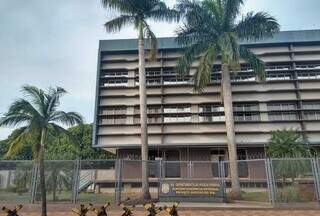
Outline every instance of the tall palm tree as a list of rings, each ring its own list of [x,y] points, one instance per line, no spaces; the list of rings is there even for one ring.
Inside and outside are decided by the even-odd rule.
[[[239,41],[262,39],[268,37],[272,37],[274,33],[279,32],[279,25],[275,18],[264,12],[255,13],[251,12],[239,19],[237,19],[240,13],[240,8],[243,4],[244,0],[206,0],[202,1],[188,0],[180,0],[177,5],[183,16],[184,25],[178,31],[177,41],[181,46],[186,47],[182,57],[178,60],[177,67],[177,72],[182,75],[188,74],[193,62],[198,61],[193,78],[195,91],[202,92],[210,82],[213,67],[216,63],[218,57],[221,61],[221,67],[222,85],[221,92],[225,115],[225,122],[227,133],[228,152],[229,156],[232,185],[232,192],[234,196],[240,196],[240,190],[237,165],[237,153],[235,137],[232,96],[230,77],[231,71],[238,71],[240,68],[240,58],[248,62],[254,70],[259,80],[265,80],[265,69],[264,62],[257,57],[254,53],[244,46],[240,45]]]
[[[146,79],[145,76],[145,38],[148,38],[150,42],[150,58],[156,61],[156,49],[157,43],[155,34],[151,30],[148,20],[173,22],[171,21],[178,21],[179,17],[179,13],[175,10],[168,8],[164,2],[160,0],[102,0],[103,5],[105,8],[117,11],[121,15],[105,23],[105,27],[108,32],[114,32],[119,31],[124,27],[132,24],[138,33],[139,70],[139,84],[140,106],[141,143],[142,174],[142,199],[150,199],[148,176],[148,140],[147,117]]]
[[[11,104],[7,113],[4,114],[4,117],[0,118],[0,127],[5,126],[12,126],[14,127],[22,125],[19,131],[20,134],[10,143],[10,147],[7,153],[7,157],[14,155],[19,150],[23,144],[25,139],[31,138],[36,139],[35,148],[35,159],[39,166],[40,180],[40,185],[42,204],[42,216],[47,216],[46,199],[46,193],[44,169],[44,154],[46,143],[48,136],[57,132],[64,134],[70,137],[72,137],[69,132],[57,124],[63,124],[69,126],[81,123],[83,122],[82,116],[74,112],[68,112],[60,111],[57,109],[60,104],[60,97],[66,93],[64,89],[59,87],[55,88],[51,88],[46,92],[33,86],[22,86],[22,91],[24,95],[24,98],[18,99]]]

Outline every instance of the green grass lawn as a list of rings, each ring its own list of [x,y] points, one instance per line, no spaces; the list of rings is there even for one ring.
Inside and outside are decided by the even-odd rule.
[[[260,192],[243,192],[242,195],[242,200],[246,201],[259,202],[269,202],[269,199],[267,191],[262,191]]]
[[[268,192],[266,191],[242,191],[240,200],[242,201],[255,202],[269,202]],[[231,194],[227,193],[227,198],[231,196],[229,195]]]

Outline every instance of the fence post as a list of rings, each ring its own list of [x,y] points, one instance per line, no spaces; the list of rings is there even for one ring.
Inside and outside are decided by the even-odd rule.
[[[320,203],[320,180],[319,171],[320,173],[319,167],[319,163],[317,159],[316,158],[312,158],[311,161],[312,167],[312,171],[314,178],[315,185],[316,189],[316,195],[318,203],[319,205]]]
[[[75,204],[77,203],[78,192],[80,183],[79,184],[80,178],[81,160],[80,158],[75,161],[74,171],[73,182],[73,190],[72,203]]]
[[[274,206],[276,202],[275,189],[275,181],[273,171],[272,160],[268,158],[266,159],[265,160],[266,173],[268,189],[269,201],[271,202],[272,206]]]
[[[161,179],[162,177],[162,169],[163,169],[162,165],[163,167],[162,163],[162,159],[158,160],[159,162],[158,161],[159,165],[158,163],[159,169],[159,174],[158,178]]]
[[[225,168],[224,161],[220,161],[219,159],[218,164],[218,176],[223,192],[223,199],[226,200],[226,189],[225,174]],[[214,161],[213,163],[215,163]]]
[[[188,166],[189,167],[188,172],[188,178],[192,178],[193,176],[193,162],[191,161],[189,161]]]
[[[116,179],[115,184],[115,202],[118,206],[121,202],[121,198],[122,182],[122,159],[118,159],[116,160],[115,169],[115,175]]]

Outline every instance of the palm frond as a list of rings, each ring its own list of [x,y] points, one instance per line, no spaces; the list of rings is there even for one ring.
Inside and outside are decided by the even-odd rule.
[[[280,26],[275,18],[268,14],[268,13],[263,12],[253,13],[255,12],[251,12],[242,18],[242,19],[236,26],[234,30],[236,32],[239,39],[248,40],[256,40],[271,37],[277,32],[280,30]]]
[[[176,7],[181,9],[178,10],[182,10],[184,25],[178,29],[177,34],[177,38],[176,40],[179,45],[185,46],[189,46],[194,43],[198,43],[199,41],[204,42],[211,43],[217,40],[217,37],[219,28],[219,24],[218,19],[214,16],[212,16],[211,12],[199,2],[192,1],[188,0],[182,0]]]
[[[9,140],[9,144],[10,146],[6,154],[5,158],[8,159],[9,159],[17,153],[22,146],[24,141],[27,139],[28,133],[28,128],[26,127],[22,127],[17,133],[15,137],[14,137]]]
[[[59,111],[54,111],[50,117],[49,121],[52,122],[58,122],[64,124],[68,126],[72,126],[78,124],[82,124],[83,122],[83,117],[79,114],[75,112],[69,112]]]
[[[102,6],[107,9],[111,9],[121,13],[132,13],[133,11],[135,1],[129,0],[102,0]]]
[[[204,53],[207,49],[207,45],[204,43],[195,43],[197,44],[193,44],[189,47],[186,47],[181,57],[178,59],[176,69],[175,67],[176,73],[176,74],[182,77],[184,77],[187,75],[189,75],[189,71],[192,65],[202,53]]]
[[[215,61],[216,55],[216,51],[214,47],[209,47],[199,61],[199,64],[193,77],[194,87],[194,91],[202,93],[204,89],[210,82],[211,80],[212,69]]]
[[[18,113],[20,114],[14,114],[8,115],[7,113],[4,117],[0,118],[0,127],[7,127],[7,126],[11,127],[15,127],[21,125],[30,123],[32,121],[32,117],[28,115],[23,113]]]
[[[200,9],[201,7],[201,3],[199,1],[191,0],[178,0],[176,5],[175,6],[176,10],[180,12],[180,14],[184,15],[189,12],[193,11],[197,8]]]
[[[240,53],[240,57],[247,61],[253,69],[257,76],[259,81],[265,81],[266,77],[265,69],[265,65],[263,61],[255,54],[250,50],[242,46],[241,46],[239,51]]]
[[[224,18],[224,9],[221,1],[204,0],[202,4],[203,4],[203,8],[207,10],[213,16],[211,17],[217,20],[217,23],[221,24],[217,26],[215,26],[215,28],[219,28],[219,30],[222,30],[222,25]]]
[[[43,90],[38,88],[34,86],[26,85],[24,85],[21,90],[25,97],[30,99],[33,104],[34,102],[35,106],[35,107],[41,115],[44,115],[45,113],[45,104],[44,106],[45,100],[45,94]]]
[[[167,7],[165,3],[161,1],[160,1],[156,3],[151,10],[151,11],[146,13],[146,18],[150,18],[156,21],[176,22],[179,22],[180,16],[180,12],[174,9],[169,9],[171,8]]]
[[[109,21],[104,24],[105,28],[107,32],[115,32],[119,31],[124,27],[128,25],[133,24],[135,19],[134,18],[133,16],[129,15],[122,15]]]
[[[46,106],[46,115],[48,115],[51,113],[49,112],[55,111],[58,106],[60,105],[60,97],[68,92],[64,89],[60,87],[56,87],[58,88],[50,88],[47,94],[45,94],[46,100],[45,102]]]
[[[232,26],[235,20],[239,14],[240,12],[240,8],[244,1],[242,0],[225,0],[224,3],[224,10],[223,8],[224,14],[223,16],[224,22],[223,24],[225,28],[228,28]]]

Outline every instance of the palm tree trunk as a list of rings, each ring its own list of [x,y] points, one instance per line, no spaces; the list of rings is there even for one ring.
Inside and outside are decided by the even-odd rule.
[[[225,122],[227,134],[228,150],[230,166],[230,171],[232,187],[232,197],[237,198],[240,196],[240,186],[238,173],[237,154],[237,150],[235,138],[235,132],[234,121],[233,108],[232,91],[231,86],[230,73],[228,64],[222,64],[222,88],[223,100],[225,116]]]
[[[44,129],[42,129],[41,134],[41,138],[40,145],[38,162],[39,162],[40,183],[41,199],[41,207],[42,207],[41,211],[41,216],[47,216],[47,212],[46,195],[45,177],[44,170],[44,143],[46,134],[46,130]]]
[[[139,25],[139,43],[138,47],[139,51],[139,84],[140,106],[140,114],[141,136],[141,148],[142,170],[142,198],[146,200],[150,199],[151,197],[149,190],[149,181],[148,176],[149,178],[148,167],[148,139],[147,116],[147,100],[146,89],[145,66],[145,58],[143,25],[141,22]]]

